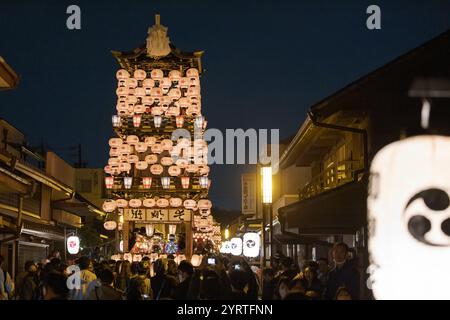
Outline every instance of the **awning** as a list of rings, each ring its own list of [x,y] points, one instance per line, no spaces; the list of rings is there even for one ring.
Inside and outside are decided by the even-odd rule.
[[[328,241],[321,240],[311,236],[306,236],[288,232],[284,232],[286,233],[278,234],[274,234],[274,238],[275,242],[277,242],[281,244],[290,244],[313,245],[332,246],[332,243],[326,242]]]
[[[51,204],[53,208],[63,210],[81,217],[86,217],[91,216],[95,217],[99,215],[104,215],[104,213],[88,200],[76,192],[74,196],[70,199],[62,201],[61,200],[55,201]]]
[[[314,197],[305,200],[299,201],[279,209],[279,214],[280,220],[285,229],[298,228],[300,234],[330,234],[350,234],[354,233],[366,225],[367,205],[366,207],[368,178],[364,178],[359,181],[349,183],[322,193]]]

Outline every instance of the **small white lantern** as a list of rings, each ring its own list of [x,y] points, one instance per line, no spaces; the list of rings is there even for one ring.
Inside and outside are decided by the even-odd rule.
[[[135,144],[139,143],[139,137],[135,135],[131,135],[127,136],[126,142],[131,146],[132,145],[137,145]]]
[[[136,152],[141,153],[143,153],[147,151],[148,145],[144,142],[140,142],[136,144],[135,147]]]
[[[149,164],[153,164],[157,163],[158,159],[157,155],[153,154],[152,154],[145,156],[145,161]]]
[[[209,180],[207,176],[201,176],[199,179],[199,183],[201,188],[205,189],[209,187]]]
[[[164,74],[162,70],[158,69],[153,69],[151,72],[151,77],[153,80],[157,80],[157,81],[161,80],[164,76]]]
[[[192,266],[197,267],[199,267],[201,263],[203,258],[202,255],[193,254],[191,258],[191,262]]]
[[[133,178],[131,177],[126,177],[122,178],[124,179],[124,186],[126,189],[130,189],[132,185]]]
[[[140,69],[136,69],[134,72],[134,78],[141,81],[145,79],[146,78],[146,74],[145,70]]]
[[[242,254],[242,239],[240,238],[235,237],[230,240],[231,252],[231,254],[237,256]]]
[[[142,201],[139,199],[131,199],[129,202],[129,206],[133,208],[138,208],[142,206]]]
[[[245,233],[243,237],[243,254],[244,256],[254,258],[259,256],[260,244],[260,237],[257,233],[253,232],[248,232],[250,233]]]
[[[116,148],[120,147],[123,143],[123,140],[120,138],[112,138],[110,139],[109,140],[109,146],[112,148]]]
[[[146,170],[148,167],[148,163],[145,161],[138,161],[135,165],[136,169],[139,170]]]
[[[142,179],[143,187],[147,189],[150,188],[151,188],[152,178],[153,177],[143,177]]]
[[[162,177],[161,179],[161,183],[163,188],[166,189],[170,188],[170,177]]]
[[[69,254],[74,254],[72,255],[78,254],[78,253],[80,249],[80,240],[78,236],[71,236],[67,238],[67,250]]]
[[[156,141],[156,137],[152,136],[147,136],[149,137],[145,137],[144,141],[147,145],[151,147],[152,146],[156,143],[157,139]]]
[[[203,128],[203,123],[204,119],[203,116],[197,116],[195,119],[195,126],[198,128]]]
[[[116,209],[117,205],[115,201],[110,199],[106,200],[105,200],[102,206],[103,211],[107,212],[108,213],[112,212]]]
[[[143,205],[144,207],[151,208],[155,206],[156,205],[156,201],[152,198],[148,198],[143,201]]]
[[[124,69],[119,69],[116,73],[116,77],[118,80],[127,79],[131,76],[130,75],[128,71]]]
[[[116,221],[110,220],[104,222],[104,229],[109,231],[114,230],[116,229],[117,225]]]
[[[112,118],[112,123],[113,127],[119,127],[121,123],[121,119],[120,116],[116,115],[113,115]]]
[[[170,206],[175,208],[180,207],[183,203],[182,199],[180,198],[170,198],[169,201]]]
[[[164,198],[161,198],[156,201],[156,205],[159,207],[164,208],[168,206],[169,206],[169,200]]]
[[[162,123],[162,117],[160,116],[154,116],[154,124],[156,128],[160,128]]]
[[[179,176],[181,173],[181,168],[175,165],[168,167],[168,174],[171,176]]]
[[[160,175],[163,171],[163,166],[159,164],[155,164],[150,167],[150,172],[155,175]]]
[[[112,189],[114,184],[114,178],[112,177],[105,177],[105,185],[107,189]]]
[[[128,205],[128,201],[124,199],[116,199],[115,202],[118,208],[126,208]]]
[[[181,179],[181,184],[183,189],[188,189],[189,187],[189,180],[190,180],[189,176],[182,176]]]
[[[191,199],[186,199],[188,200],[184,200],[183,205],[186,209],[192,210],[196,208],[197,204],[197,202],[195,200]]]
[[[392,143],[380,150],[373,159],[370,170],[370,182],[368,202],[368,217],[370,266],[372,288],[375,298],[383,300],[416,300],[431,299],[435,300],[450,299],[450,278],[448,274],[450,267],[450,137],[428,135],[430,136],[416,136]]]

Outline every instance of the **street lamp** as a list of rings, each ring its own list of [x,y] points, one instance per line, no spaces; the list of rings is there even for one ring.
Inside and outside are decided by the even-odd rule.
[[[170,186],[170,177],[162,177],[161,180],[162,187],[165,189],[168,189]]]
[[[262,182],[262,200],[264,204],[271,204],[272,202],[272,168],[270,167],[263,167],[261,168]]]
[[[227,229],[229,228],[225,229],[224,234],[225,240],[228,240],[229,238],[229,229]]]

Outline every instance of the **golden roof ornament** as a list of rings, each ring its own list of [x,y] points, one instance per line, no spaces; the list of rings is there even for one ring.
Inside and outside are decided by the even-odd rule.
[[[148,36],[146,40],[147,46],[146,44],[147,50],[147,56],[155,58],[163,57],[167,55],[171,52],[169,36],[168,38],[167,33],[168,28],[160,24],[160,17],[157,13],[155,16],[155,25],[154,25],[148,29]]]

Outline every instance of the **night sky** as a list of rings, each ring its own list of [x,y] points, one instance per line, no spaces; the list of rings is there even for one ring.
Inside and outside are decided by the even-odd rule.
[[[111,119],[116,103],[116,85],[115,73],[118,67],[109,50],[131,50],[145,42],[148,27],[154,24],[154,13],[161,13],[161,23],[167,27],[171,42],[184,51],[205,50],[203,64],[206,71],[202,78],[202,111],[208,120],[208,126],[223,130],[227,128],[280,128],[281,139],[295,134],[302,123],[310,106],[367,73],[450,28],[450,1],[337,1],[139,1],[22,1],[0,0],[0,53],[22,78],[17,90],[0,92],[0,117],[7,120],[26,134],[30,145],[37,146],[43,141],[70,163],[76,161],[67,148],[82,143],[84,158],[90,167],[104,167],[108,157],[108,139],[112,136]],[[210,195],[215,205],[227,209],[240,209],[240,174],[249,168],[245,166],[215,165],[212,169],[211,177],[213,181]],[[369,31],[366,27],[366,7],[371,4],[378,4],[382,11],[382,30]],[[82,29],[73,31],[66,28],[66,7],[71,4],[80,5],[82,13]]]

